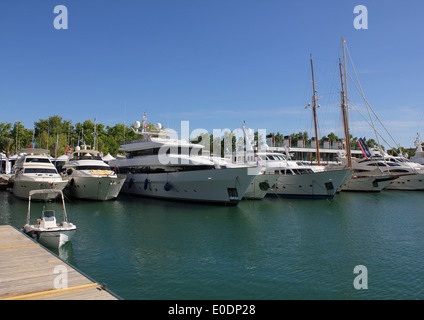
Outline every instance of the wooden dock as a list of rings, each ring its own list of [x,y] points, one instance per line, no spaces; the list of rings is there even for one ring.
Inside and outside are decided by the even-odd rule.
[[[0,226],[0,300],[118,300],[119,298],[85,275],[64,261],[12,226]]]

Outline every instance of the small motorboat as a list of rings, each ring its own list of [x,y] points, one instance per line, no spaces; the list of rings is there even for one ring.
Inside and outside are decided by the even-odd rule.
[[[32,190],[29,192],[29,196],[27,220],[23,228],[23,232],[35,239],[42,244],[48,247],[52,247],[59,248],[71,239],[76,230],[76,226],[68,221],[63,194],[61,190],[53,189],[45,189],[41,190]],[[61,196],[63,208],[63,220],[60,224],[56,222],[55,210],[47,210],[43,207],[41,218],[37,219],[37,223],[35,225],[30,223],[31,199],[33,195],[47,194],[45,193],[56,193]]]

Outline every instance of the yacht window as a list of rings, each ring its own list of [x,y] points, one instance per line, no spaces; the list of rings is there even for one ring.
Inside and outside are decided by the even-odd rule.
[[[150,149],[145,149],[132,151],[128,152],[127,157],[130,158],[141,156],[156,155],[158,155],[159,151],[160,148],[148,148]]]
[[[366,165],[369,166],[380,166],[385,167],[386,165],[386,164],[382,162],[378,162],[376,163],[371,163]]]
[[[392,167],[399,166],[401,166],[399,164],[395,163],[388,163],[386,164]]]
[[[180,147],[182,146],[176,147],[168,147],[166,154],[188,155],[197,156],[201,156],[202,154],[202,148],[184,147]]]
[[[111,170],[110,167],[106,166],[107,165],[103,166],[89,165],[85,166],[78,166],[74,169],[79,170]]]
[[[36,163],[50,163],[50,160],[46,158],[26,158],[25,161],[27,163],[33,162]]]
[[[26,168],[25,170],[24,168],[24,173],[40,173],[53,174],[57,174],[57,171],[54,169],[36,168]]]

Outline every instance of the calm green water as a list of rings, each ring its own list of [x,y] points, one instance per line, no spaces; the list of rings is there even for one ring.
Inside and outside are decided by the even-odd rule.
[[[261,201],[243,201],[236,207],[226,207],[170,202],[120,195],[117,200],[105,202],[72,201],[67,203],[69,218],[78,228],[73,241],[59,252],[60,256],[100,283],[106,283],[109,289],[125,299],[268,299],[424,299],[424,192],[385,191],[379,194],[363,193],[341,193],[332,200],[278,199],[265,199]],[[21,227],[25,222],[27,202],[14,198],[8,191],[0,191],[0,223]],[[357,275],[352,272],[357,265],[365,265],[368,271],[368,289],[356,290],[352,284]]]

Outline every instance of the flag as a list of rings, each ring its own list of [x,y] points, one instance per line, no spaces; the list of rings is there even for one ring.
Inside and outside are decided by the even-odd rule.
[[[67,145],[66,150],[66,155],[68,155],[69,149],[69,145]]]
[[[371,154],[368,148],[365,143],[362,139],[363,138],[359,138],[357,141],[358,144],[365,158],[368,159],[371,157]]]

